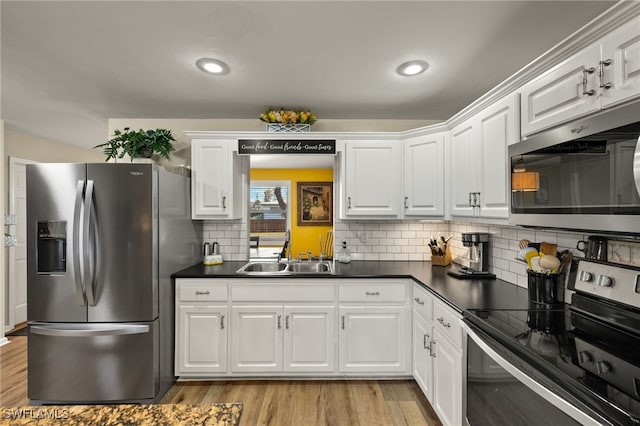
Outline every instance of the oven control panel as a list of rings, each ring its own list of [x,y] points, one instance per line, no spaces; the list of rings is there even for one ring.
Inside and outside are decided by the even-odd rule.
[[[579,292],[586,293],[602,298],[631,305],[636,307],[640,307],[640,268],[587,259],[580,259],[574,281],[569,283],[569,288]]]

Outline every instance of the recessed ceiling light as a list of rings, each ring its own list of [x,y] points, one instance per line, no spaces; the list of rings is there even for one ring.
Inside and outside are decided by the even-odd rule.
[[[209,73],[219,75],[227,74],[230,70],[227,64],[220,60],[209,58],[202,58],[196,61],[196,66],[203,71]]]
[[[428,68],[429,64],[422,60],[412,60],[414,61],[409,61],[402,64],[397,68],[396,72],[403,76],[412,76],[417,75],[423,72]]]

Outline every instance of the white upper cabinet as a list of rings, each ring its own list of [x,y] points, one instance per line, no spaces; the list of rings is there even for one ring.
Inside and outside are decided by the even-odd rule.
[[[509,188],[510,170],[507,150],[507,146],[519,141],[518,102],[518,94],[507,97],[482,111],[478,116],[478,122],[480,153],[479,178],[478,184],[480,188],[477,203],[479,207],[479,213],[481,217],[496,218],[508,218],[509,212]]]
[[[473,196],[478,190],[476,186],[477,179],[478,157],[478,151],[474,142],[475,138],[474,135],[475,131],[474,120],[470,119],[455,127],[451,132],[450,142],[451,146],[451,156],[452,160],[450,177],[452,196],[451,214],[455,216],[475,216],[475,205],[473,201]]]
[[[618,28],[603,38],[601,45],[602,49],[602,78],[600,82],[602,89],[602,107],[605,108],[611,105],[636,97],[640,95],[640,18],[636,18]]]
[[[502,219],[508,217],[508,183],[509,173],[507,157],[507,146],[519,141],[518,120],[518,96],[514,94],[506,97],[490,106],[466,121],[455,127],[451,132],[451,171],[450,175],[452,199],[451,212],[453,216],[481,217]]]
[[[236,140],[209,140],[201,139],[192,141],[191,159],[192,163],[192,219],[236,219],[242,217],[243,175],[247,169],[247,161],[232,152]]]
[[[403,202],[404,216],[413,217],[444,216],[444,144],[445,132],[414,137],[403,141],[404,155],[404,198]]]
[[[373,218],[377,216],[386,219],[400,217],[401,213],[401,165],[402,145],[399,140],[359,140],[357,141],[345,141],[344,156],[344,169],[342,175],[342,182],[343,188],[340,212],[343,219],[363,217]]]
[[[521,88],[522,102],[522,114],[521,119],[523,136],[527,136],[550,127],[636,97],[640,95],[640,17],[636,17],[599,40],[552,68]]]

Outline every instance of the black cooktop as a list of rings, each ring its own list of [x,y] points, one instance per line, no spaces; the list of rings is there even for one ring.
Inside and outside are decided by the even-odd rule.
[[[531,303],[528,310],[494,310],[472,309],[464,313],[465,318],[477,326],[489,336],[508,348],[533,367],[594,409],[601,412],[617,424],[640,424],[640,357],[636,348],[640,347],[640,329],[633,333],[620,327],[612,327],[596,318],[565,305],[550,307]]]

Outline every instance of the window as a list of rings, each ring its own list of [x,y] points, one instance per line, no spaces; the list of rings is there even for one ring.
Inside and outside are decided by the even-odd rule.
[[[250,185],[249,198],[249,206],[250,258],[276,258],[281,251],[285,240],[287,231],[290,227],[290,181],[252,181]]]

